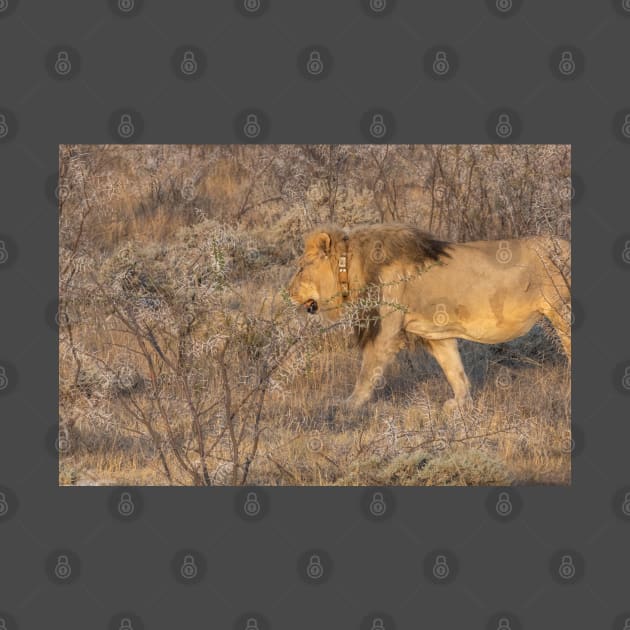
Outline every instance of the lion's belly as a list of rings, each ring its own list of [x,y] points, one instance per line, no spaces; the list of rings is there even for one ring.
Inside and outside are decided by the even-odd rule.
[[[526,334],[541,316],[534,298],[535,289],[527,284],[527,278],[517,277],[510,288],[506,283],[496,285],[476,275],[472,278],[468,278],[469,282],[463,282],[449,291],[444,290],[444,283],[424,282],[413,291],[408,293],[409,302],[404,324],[406,330],[429,339],[443,339],[455,337],[490,344],[508,341]],[[459,281],[468,279],[464,273]]]
[[[491,344],[505,342],[519,337],[527,333],[540,318],[539,313],[530,313],[529,317],[505,320],[499,323],[493,315],[484,316],[480,314],[466,321],[455,319],[448,319],[439,313],[437,318],[428,319],[419,314],[408,313],[405,318],[403,326],[407,332],[429,339],[437,339],[460,338],[482,343]]]

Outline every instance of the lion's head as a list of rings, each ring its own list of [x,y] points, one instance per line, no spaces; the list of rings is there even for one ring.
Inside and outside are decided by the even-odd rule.
[[[397,224],[357,227],[347,234],[339,228],[326,226],[318,229],[308,235],[305,240],[304,252],[298,262],[298,270],[288,286],[289,295],[293,302],[311,314],[320,313],[329,321],[336,321],[340,318],[344,302],[352,302],[381,284],[381,274],[386,267],[399,266],[402,271],[405,264],[415,264],[438,260],[443,256],[448,256],[446,250],[448,243],[436,240],[414,226]],[[340,260],[346,255],[347,275],[341,272]],[[364,313],[370,326],[374,325],[373,313]],[[343,285],[344,279],[349,285]]]
[[[304,308],[309,314],[320,313],[329,320],[336,321],[340,316],[340,311],[343,301],[338,272],[340,246],[343,242],[344,235],[341,230],[334,228],[323,228],[308,235],[305,240],[304,252],[298,261],[298,270],[290,282],[288,288],[289,297],[298,306]]]

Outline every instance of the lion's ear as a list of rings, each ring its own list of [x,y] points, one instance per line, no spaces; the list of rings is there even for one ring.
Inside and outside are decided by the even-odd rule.
[[[313,253],[324,253],[325,255],[329,255],[331,250],[331,238],[329,234],[325,232],[321,232],[311,236],[306,240],[305,249]]]

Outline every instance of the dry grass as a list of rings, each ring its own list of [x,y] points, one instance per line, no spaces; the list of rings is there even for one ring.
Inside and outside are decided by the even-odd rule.
[[[449,417],[441,412],[441,403],[451,395],[443,375],[433,360],[420,349],[403,350],[363,415],[351,417],[335,405],[351,391],[360,356],[343,331],[313,332],[306,321],[295,331],[313,335],[319,349],[300,343],[270,384],[258,435],[249,429],[254,419],[244,411],[245,436],[239,450],[247,453],[258,436],[257,452],[248,468],[247,483],[258,485],[457,485],[566,484],[570,482],[570,411],[568,367],[546,334],[538,328],[521,340],[496,348],[461,341],[465,365],[474,382],[475,410]],[[74,334],[85,347],[79,385],[71,385],[75,376],[71,363],[62,363],[61,415],[70,428],[72,449],[60,457],[61,483],[98,483],[130,485],[191,484],[190,475],[179,472],[168,478],[147,430],[133,415],[134,408],[159,416],[154,400],[160,396],[171,420],[174,444],[194,463],[199,461],[180,380],[165,380],[156,391],[133,336],[121,330],[118,318],[96,307],[74,326]],[[243,479],[243,463],[234,461],[233,444],[224,431],[226,414],[217,409],[203,417],[207,471],[212,484],[234,483]],[[229,366],[233,400],[237,401],[256,389],[258,349],[266,343],[256,328],[234,328],[232,342],[237,347]],[[202,400],[221,401],[221,381],[206,341],[213,335],[205,322],[191,334],[190,347],[203,349],[198,357],[194,351],[189,379],[199,387]],[[233,297],[232,310],[256,313],[267,287],[245,285],[248,299]],[[171,472],[179,470],[173,448],[164,454]],[[153,417],[154,430],[163,435],[167,431],[158,417]],[[150,349],[155,361],[160,356]]]
[[[570,373],[545,326],[512,343],[489,347],[461,341],[464,363],[473,383],[474,410],[448,417],[441,412],[442,402],[451,396],[446,380],[434,361],[412,343],[400,353],[363,415],[348,415],[338,403],[351,392],[360,357],[345,330],[300,317],[281,295],[305,229],[331,214],[329,167],[316,156],[304,166],[303,179],[318,183],[304,187],[294,171],[283,179],[284,170],[296,167],[278,148],[250,154],[243,148],[175,147],[120,148],[63,147],[62,156],[60,315],[60,428],[69,446],[60,453],[60,484],[170,485],[235,484],[278,485],[489,485],[570,483]],[[425,226],[432,220],[443,226],[441,236],[458,229],[450,219],[457,207],[434,202],[434,179],[422,186],[411,186],[425,160],[427,174],[438,163],[448,184],[448,172],[469,174],[455,154],[427,152],[414,168],[388,165],[385,153],[360,171],[353,153],[352,173],[360,173],[364,183],[346,178],[346,192],[336,191],[335,219],[376,221],[384,209]],[[523,185],[519,193],[535,205],[530,214],[552,208],[562,225],[568,225],[561,187],[565,150],[560,148],[556,171],[543,180],[538,172],[521,172],[521,180],[542,188],[538,197]],[[494,203],[496,227],[516,220],[513,201],[499,205],[507,187],[497,183],[496,202],[489,202],[490,186],[482,187],[484,198],[479,207],[454,179],[451,195],[466,198],[472,211]],[[383,185],[370,190],[371,176],[384,178],[391,197],[383,199]],[[546,215],[537,228],[543,233],[553,218]],[[405,217],[413,201],[418,217]],[[561,195],[557,205],[549,195],[554,189]],[[506,171],[520,173],[518,160]],[[469,215],[460,229],[471,231]],[[313,202],[323,189],[329,195]],[[497,177],[497,165],[487,171]]]
[[[474,364],[483,374],[474,392],[476,410],[454,418],[440,413],[440,402],[450,395],[443,377],[427,355],[400,358],[399,375],[394,375],[361,418],[331,413],[330,401],[338,400],[350,391],[357,359],[340,344],[327,349],[288,390],[270,393],[257,455],[249,470],[248,482],[257,485],[459,485],[566,484],[570,482],[570,415],[567,368],[563,362],[532,364],[521,362],[509,368],[492,361],[478,351],[467,352],[467,367]],[[115,398],[128,398],[141,407],[150,407],[147,392],[122,390],[120,385],[97,399],[94,405],[73,404],[72,450],[61,457],[61,483],[103,483],[129,485],[168,484],[151,441],[110,410],[117,409]],[[229,483],[232,463],[230,442],[226,440],[207,460],[213,483]],[[208,423],[207,448],[213,442],[222,421],[220,417]],[[189,428],[184,415],[181,424],[174,417],[174,432],[184,440]],[[172,482],[190,483],[185,477]],[[236,371],[246,373],[247,364]]]

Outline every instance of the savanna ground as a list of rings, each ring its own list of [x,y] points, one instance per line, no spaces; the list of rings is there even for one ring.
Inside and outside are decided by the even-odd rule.
[[[283,292],[302,247],[302,236],[321,221],[342,225],[402,221],[415,224],[441,238],[458,241],[550,234],[570,238],[571,164],[569,146],[345,146],[331,145],[221,146],[64,146],[60,147],[59,406],[60,483],[66,485],[467,485],[566,484],[570,482],[570,372],[553,331],[544,322],[519,340],[494,346],[460,342],[464,363],[473,384],[474,410],[446,417],[441,405],[451,395],[445,378],[433,360],[411,340],[378,384],[375,398],[362,416],[350,417],[332,411],[352,390],[360,359],[349,328],[299,314]]]

